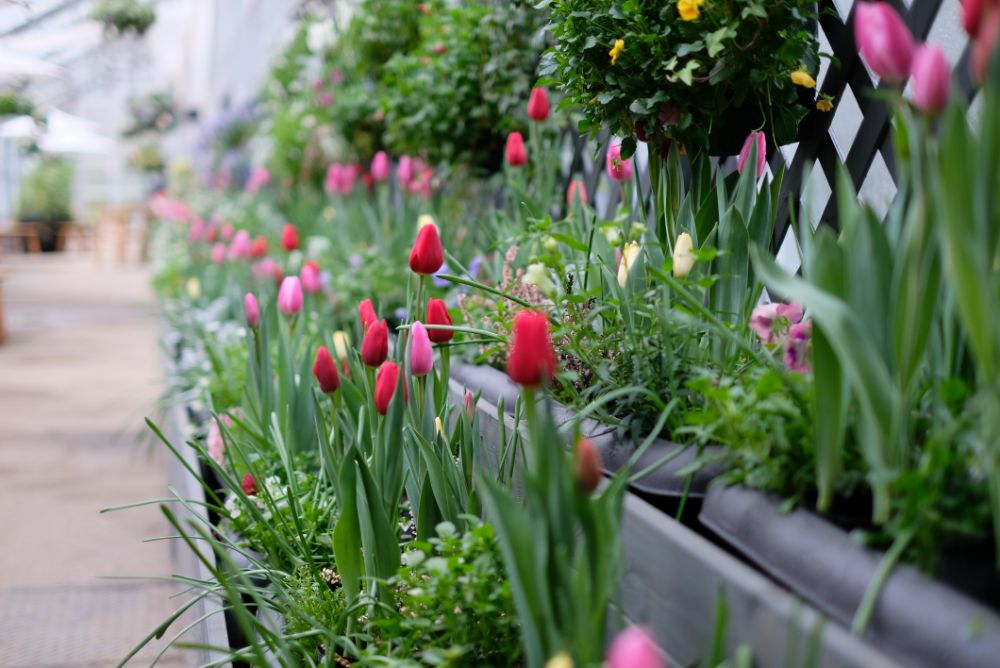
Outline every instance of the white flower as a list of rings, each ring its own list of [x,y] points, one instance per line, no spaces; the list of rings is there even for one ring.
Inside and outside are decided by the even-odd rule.
[[[333,45],[336,37],[333,22],[328,21],[318,21],[309,26],[307,34],[307,44],[309,48],[314,54],[325,50]]]
[[[617,279],[620,287],[624,288],[627,282],[629,274],[634,263],[640,254],[641,248],[638,242],[630,242],[624,249],[621,261],[619,266]]]
[[[547,296],[551,296],[556,292],[556,287],[550,278],[548,269],[541,263],[533,263],[528,266],[525,273],[522,278],[523,283],[537,286],[542,293]]]
[[[689,274],[694,266],[696,259],[692,253],[693,247],[693,239],[688,233],[684,232],[678,236],[674,246],[673,255],[673,273],[676,278],[686,278]]]

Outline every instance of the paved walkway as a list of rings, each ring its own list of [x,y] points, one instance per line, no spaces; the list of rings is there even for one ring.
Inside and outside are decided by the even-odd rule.
[[[171,534],[156,506],[104,514],[97,512],[103,507],[164,496],[166,483],[164,451],[146,438],[143,417],[155,415],[157,399],[163,386],[158,345],[158,317],[146,270],[97,267],[92,259],[79,256],[4,256],[9,340],[0,347],[0,668],[82,668],[114,666],[183,600],[168,600],[176,585],[146,580],[113,580],[106,576],[167,576],[174,572],[168,542],[143,543],[141,539]],[[129,665],[148,666],[163,645],[158,644],[141,652]],[[184,666],[188,657],[173,649],[157,665]]]

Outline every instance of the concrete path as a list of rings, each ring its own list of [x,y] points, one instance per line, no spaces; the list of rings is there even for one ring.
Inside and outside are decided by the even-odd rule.
[[[165,496],[166,464],[163,450],[146,437],[143,417],[155,416],[157,400],[163,388],[158,344],[159,320],[146,269],[96,267],[92,258],[77,256],[5,256],[8,342],[0,347],[0,668],[82,668],[114,666],[184,599],[169,600],[177,585],[146,580],[112,580],[106,576],[168,576],[174,572],[168,542],[142,543],[143,539],[172,533],[156,506],[99,515],[103,507]],[[142,651],[129,665],[148,666],[163,645],[157,643]],[[188,655],[173,649],[157,665],[188,666]]]

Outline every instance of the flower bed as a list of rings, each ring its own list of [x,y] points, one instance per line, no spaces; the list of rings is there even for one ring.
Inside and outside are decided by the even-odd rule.
[[[661,652],[682,663],[775,665],[785,649],[794,663],[828,665],[981,665],[997,634],[996,614],[907,567],[888,577],[900,561],[942,575],[955,546],[976,544],[992,581],[995,511],[995,325],[995,284],[997,132],[969,125],[963,103],[948,99],[948,69],[935,47],[915,47],[893,10],[880,4],[858,6],[857,41],[864,59],[891,89],[913,74],[913,101],[894,96],[901,191],[884,224],[858,200],[846,177],[837,184],[841,232],[800,227],[801,276],[769,257],[783,175],[767,172],[768,132],[755,128],[743,142],[732,174],[710,160],[710,139],[694,131],[649,152],[653,211],[646,213],[629,137],[612,140],[605,153],[603,194],[619,205],[606,221],[596,214],[577,174],[564,171],[563,129],[572,117],[554,110],[545,89],[522,90],[521,112],[505,102],[487,128],[507,140],[478,143],[455,129],[455,145],[391,159],[392,152],[420,147],[405,132],[420,114],[408,86],[393,86],[383,113],[312,116],[341,85],[378,87],[404,71],[420,91],[439,84],[444,55],[422,24],[460,26],[448,39],[474,39],[465,15],[428,2],[415,14],[388,2],[383,17],[370,2],[356,20],[368,54],[383,53],[380,20],[408,23],[393,59],[357,63],[310,18],[276,68],[260,131],[275,140],[270,166],[256,165],[239,189],[236,171],[216,173],[216,190],[176,191],[151,203],[161,219],[159,278],[169,324],[183,337],[174,386],[206,418],[207,434],[189,441],[204,469],[190,468],[214,517],[189,525],[165,511],[189,543],[211,546],[217,564],[200,584],[247,641],[231,658],[253,663],[586,666],[656,666]],[[833,603],[816,592],[838,587],[815,571],[781,573],[796,542],[778,530],[752,532],[744,487],[771,494],[783,511],[810,506],[819,514],[778,517],[768,501],[755,519],[795,527],[819,516],[848,527],[870,548],[851,571],[860,586]],[[710,532],[683,509],[714,478],[701,516],[718,537],[872,644],[831,623],[799,658],[795,634],[813,634],[819,615],[807,606],[799,618],[788,594],[699,537]],[[720,24],[723,5],[676,4],[664,20],[679,31]],[[629,46],[645,10],[632,7],[623,20],[631,32],[610,44],[603,81],[641,51]],[[923,633],[897,606],[909,596],[937,602],[925,642],[899,643],[900,632]],[[571,49],[568,3],[552,3],[557,62]],[[794,94],[812,75],[778,59],[774,86]],[[536,21],[527,5],[477,9],[494,21]],[[982,88],[984,119],[1000,110],[1000,67]],[[463,53],[447,59],[448,77],[474,76],[482,62]],[[975,49],[989,51],[1000,11],[989,8]],[[688,524],[679,525],[630,494],[629,488],[661,503]],[[535,62],[540,47],[521,44],[508,54],[520,64]],[[563,75],[554,80],[571,102],[583,89]],[[656,634],[630,626],[620,634],[615,608]],[[312,86],[302,85],[316,66],[335,68]],[[733,36],[718,33],[723,49],[738,48]],[[173,441],[174,453],[188,461],[191,450]]]

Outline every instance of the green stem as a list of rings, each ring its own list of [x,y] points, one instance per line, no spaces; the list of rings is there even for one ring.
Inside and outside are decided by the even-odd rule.
[[[902,554],[914,536],[916,528],[910,527],[898,534],[894,542],[880,563],[865,594],[852,622],[852,633],[859,636],[863,634],[869,623],[879,596],[891,571],[899,560]]]

